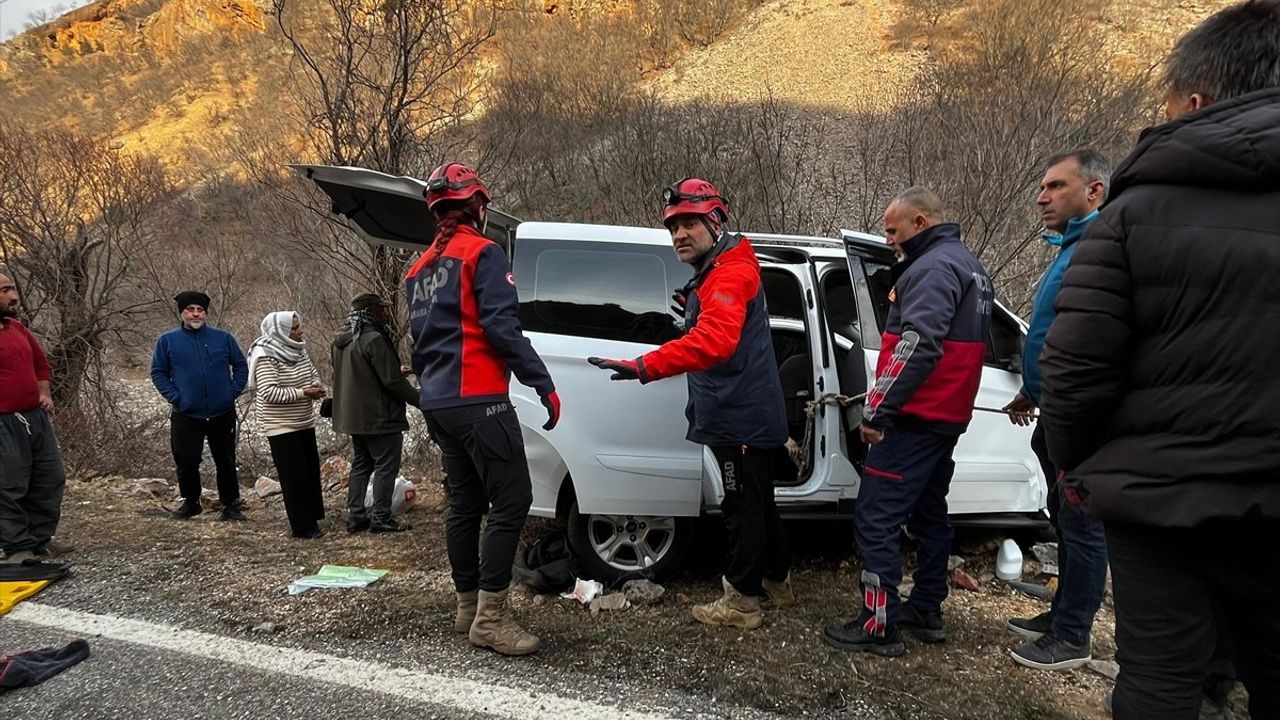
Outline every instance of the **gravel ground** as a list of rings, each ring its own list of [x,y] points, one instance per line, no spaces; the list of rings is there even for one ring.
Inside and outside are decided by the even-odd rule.
[[[940,647],[909,642],[907,656],[893,660],[843,654],[820,642],[821,626],[856,612],[857,564],[848,558],[848,530],[811,523],[791,525],[798,556],[793,578],[802,605],[768,615],[764,629],[748,633],[700,626],[690,619],[686,605],[714,598],[717,537],[710,531],[689,574],[670,583],[660,604],[595,615],[564,600],[519,594],[514,603],[519,618],[545,641],[541,654],[516,662],[474,650],[449,631],[452,596],[442,544],[442,516],[434,484],[422,482],[424,501],[406,515],[415,529],[402,535],[346,535],[338,518],[339,493],[330,493],[326,537],[312,542],[289,538],[278,498],[250,502],[248,523],[222,523],[213,512],[183,523],[159,516],[158,502],[135,493],[128,479],[69,482],[61,536],[78,543],[74,575],[40,594],[41,603],[147,620],[195,630],[401,665],[440,668],[471,678],[496,678],[602,698],[626,697],[660,705],[748,718],[753,710],[792,716],[918,718],[1103,718],[1102,699],[1111,681],[1088,670],[1044,674],[1014,666],[1007,654],[1018,640],[1003,628],[1006,616],[1039,613],[1045,605],[986,580],[979,592],[954,591],[945,608],[952,639]],[[284,591],[290,580],[316,571],[323,562],[390,569],[389,576],[368,589],[314,591],[291,597]],[[989,575],[991,549],[999,537],[968,534],[957,544],[973,553],[964,566],[982,581]],[[1113,618],[1107,603],[1095,630],[1095,657],[1111,657]],[[254,634],[250,628],[266,621],[277,625],[272,635]]]

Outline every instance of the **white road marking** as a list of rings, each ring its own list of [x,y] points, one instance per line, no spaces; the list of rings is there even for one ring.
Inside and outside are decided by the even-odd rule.
[[[247,641],[165,625],[102,614],[96,614],[27,601],[16,605],[4,619],[65,630],[86,636],[94,636],[258,669],[273,673],[386,694],[401,699],[499,717],[557,720],[570,720],[605,717],[632,720],[659,720],[667,716],[629,710],[565,697],[479,682],[459,677]]]

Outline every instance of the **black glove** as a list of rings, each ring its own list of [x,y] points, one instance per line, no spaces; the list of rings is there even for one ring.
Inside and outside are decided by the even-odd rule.
[[[640,379],[638,363],[636,360],[620,360],[595,357],[589,357],[588,362],[593,365],[602,369],[615,371],[610,380],[636,380]]]
[[[551,431],[558,423],[560,418],[561,408],[560,401],[557,391],[553,391],[546,395],[540,396],[540,400],[548,412],[549,419],[547,423],[542,426],[544,430]]]

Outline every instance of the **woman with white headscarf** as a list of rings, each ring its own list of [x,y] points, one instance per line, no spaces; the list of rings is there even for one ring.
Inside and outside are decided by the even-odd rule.
[[[317,522],[324,517],[319,458],[315,429],[314,402],[326,394],[307,352],[300,315],[294,311],[270,312],[261,322],[261,335],[250,348],[248,389],[253,393],[255,414],[260,426],[267,436],[281,486],[286,510],[293,536],[299,538],[317,538],[323,536]]]

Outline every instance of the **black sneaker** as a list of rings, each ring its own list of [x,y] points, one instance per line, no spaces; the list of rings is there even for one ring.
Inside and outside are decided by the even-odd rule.
[[[884,657],[897,657],[904,654],[905,649],[900,630],[895,627],[890,627],[884,636],[876,636],[868,633],[856,619],[844,624],[834,624],[824,627],[823,638],[829,644],[846,652],[869,652]]]
[[[1089,641],[1077,645],[1048,633],[1031,643],[1023,645],[1010,651],[1014,661],[1027,667],[1044,670],[1063,670],[1082,667],[1092,659]]]
[[[223,507],[220,513],[220,520],[225,521],[246,521],[247,518],[239,508],[238,503],[234,503]]]
[[[1024,636],[1036,640],[1051,632],[1051,613],[1047,611],[1030,618],[1010,618],[1007,622],[1007,629]]]
[[[940,612],[924,613],[919,612],[911,603],[902,603],[899,615],[899,627],[909,632],[923,642],[933,644],[947,642],[947,633],[944,620]]]
[[[292,536],[295,538],[304,539],[317,539],[324,536],[324,532],[317,527],[306,530],[292,532]]]
[[[182,520],[193,517],[202,513],[203,509],[198,501],[193,501],[187,500],[182,503],[180,507],[170,513],[171,518]]]
[[[352,534],[366,531],[370,529],[371,525],[370,521],[366,518],[355,520],[349,519],[347,525],[347,532]]]
[[[410,530],[412,526],[394,519],[390,519],[383,521],[371,522],[368,530],[372,533],[393,533],[404,532]]]

